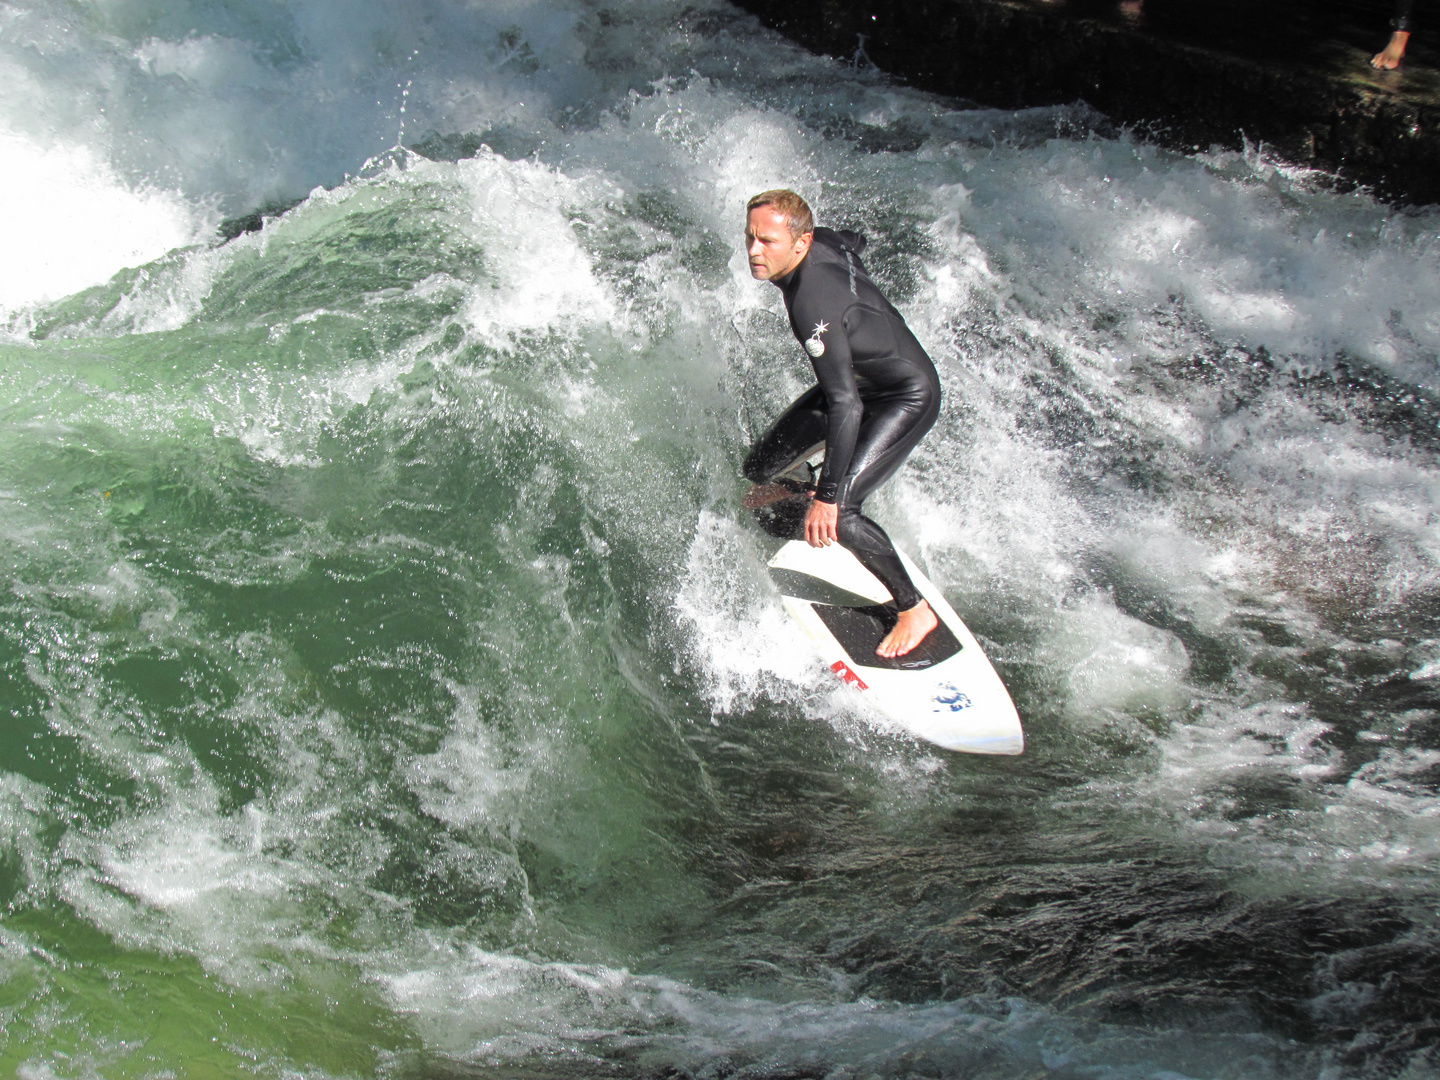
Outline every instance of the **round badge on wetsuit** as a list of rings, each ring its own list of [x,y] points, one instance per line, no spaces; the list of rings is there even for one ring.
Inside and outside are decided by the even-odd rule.
[[[804,346],[811,357],[818,358],[824,354],[825,350],[825,343],[817,336],[812,336],[805,341]]]

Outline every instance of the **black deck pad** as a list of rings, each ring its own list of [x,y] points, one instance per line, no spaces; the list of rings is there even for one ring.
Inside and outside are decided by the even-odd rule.
[[[848,591],[823,579],[799,571],[775,567],[771,567],[769,573],[778,590],[784,595],[818,604],[859,608],[874,607],[874,600]]]
[[[812,602],[812,607],[856,666],[896,670],[913,670],[927,668],[943,661],[958,653],[963,647],[943,621],[911,651],[898,657],[886,658],[876,655],[874,650],[886,634],[894,627],[897,617],[895,610],[888,605],[844,606]]]

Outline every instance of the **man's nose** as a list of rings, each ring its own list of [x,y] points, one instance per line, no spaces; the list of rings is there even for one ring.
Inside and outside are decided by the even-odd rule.
[[[763,251],[763,246],[757,237],[750,240],[747,245],[747,254],[753,256],[758,254]]]

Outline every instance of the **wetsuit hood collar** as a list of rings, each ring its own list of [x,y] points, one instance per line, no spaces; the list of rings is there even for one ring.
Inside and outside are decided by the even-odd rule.
[[[783,291],[790,290],[798,280],[802,268],[810,257],[813,247],[813,239],[812,246],[790,271],[781,277],[773,278],[770,281]]]

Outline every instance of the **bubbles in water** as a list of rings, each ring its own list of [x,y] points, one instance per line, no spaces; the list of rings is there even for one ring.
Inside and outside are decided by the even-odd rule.
[[[1189,690],[1185,680],[1191,664],[1182,643],[1173,635],[1120,612],[1105,598],[1092,594],[1082,598],[1062,613],[1059,626],[1053,637],[1039,647],[1046,663],[1063,672],[1067,689],[1066,712],[1082,724],[1116,709],[1156,717],[1172,715],[1188,703]]]
[[[675,610],[693,642],[694,654],[689,662],[697,665],[706,684],[706,694],[717,714],[729,714],[751,706],[767,691],[783,700],[793,696],[802,702],[814,683],[820,666],[812,656],[795,647],[793,626],[771,590],[753,540],[740,531],[731,520],[703,511],[692,543],[681,590],[675,600]]]

